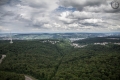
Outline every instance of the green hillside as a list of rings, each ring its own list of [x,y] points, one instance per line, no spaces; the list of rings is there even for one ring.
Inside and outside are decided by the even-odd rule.
[[[10,72],[8,72],[0,71],[0,80],[25,80],[25,79],[24,75],[14,73]]]
[[[14,72],[20,74],[26,74],[34,77],[39,80],[120,80],[120,55],[120,45],[116,45],[110,44],[105,46],[99,45],[88,45],[87,47],[81,48],[75,48],[71,47],[69,42],[67,40],[65,41],[63,40],[55,44],[51,44],[50,42],[46,42],[44,43],[39,40],[24,41],[20,40],[22,41],[14,41],[14,43],[13,44],[9,44],[8,41],[0,41],[0,54],[6,54],[7,56],[3,61],[0,66],[0,71],[9,72]]]

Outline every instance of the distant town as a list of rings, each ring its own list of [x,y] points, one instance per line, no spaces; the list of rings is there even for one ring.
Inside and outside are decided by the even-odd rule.
[[[10,40],[10,38],[11,36],[13,40],[27,40],[42,39],[70,39],[71,42],[78,40],[80,40],[88,38],[99,37],[114,36],[120,36],[120,33],[10,33],[12,34],[8,33],[1,33],[0,36],[0,40]],[[112,39],[114,39],[113,37]]]

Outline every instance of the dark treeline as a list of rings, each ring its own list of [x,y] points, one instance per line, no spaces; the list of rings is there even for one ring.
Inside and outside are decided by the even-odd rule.
[[[20,74],[13,73],[9,72],[0,71],[0,80],[25,80],[25,79],[24,75]]]
[[[2,58],[2,54],[0,54],[0,60]]]
[[[106,42],[111,42],[112,43],[116,42],[120,42],[120,37],[96,37],[94,38],[89,38],[81,40],[75,41],[75,43],[84,44],[99,43]],[[112,40],[112,38],[113,38],[113,39]],[[114,39],[115,38],[117,39]]]
[[[0,66],[0,71],[14,72],[20,74],[27,74],[32,76],[40,80],[120,80],[120,56],[120,45],[115,45],[111,44],[103,46],[101,45],[88,45],[87,47],[83,48],[75,48],[71,47],[69,42],[63,40],[56,44],[52,44],[48,42],[44,43],[43,43],[38,40],[35,40],[31,41],[14,41],[14,43],[13,44],[9,44],[7,41],[0,43],[0,54],[6,54],[7,56],[3,61]]]

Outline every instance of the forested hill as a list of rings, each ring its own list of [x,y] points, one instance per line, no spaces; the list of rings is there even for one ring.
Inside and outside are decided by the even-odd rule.
[[[115,37],[114,35],[113,37],[111,36],[109,37],[99,37],[91,38],[87,38],[82,40],[74,41],[75,43],[86,44],[99,43],[108,42],[115,43],[119,43],[120,41],[120,37],[118,36]]]
[[[120,55],[120,45],[117,45],[111,44],[103,46],[104,45],[89,45],[83,48],[75,48],[70,45],[70,44],[71,43],[66,40],[62,40],[54,44],[53,44],[50,42],[42,42],[39,40],[29,40],[31,41],[23,40],[19,41],[15,40],[13,44],[9,44],[9,41],[0,41],[0,54],[6,54],[7,56],[3,61],[0,66],[0,71],[9,72],[11,73],[12,72],[19,74],[26,74],[34,77],[39,80],[120,80]]]
[[[0,80],[25,80],[25,78],[23,74],[18,74],[11,72],[0,71]]]

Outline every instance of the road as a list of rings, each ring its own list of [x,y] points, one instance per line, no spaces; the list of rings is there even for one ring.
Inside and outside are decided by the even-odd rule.
[[[2,61],[6,56],[7,55],[2,55],[2,58],[0,59],[0,63],[1,65]]]
[[[25,75],[25,80],[34,80],[29,77]]]

